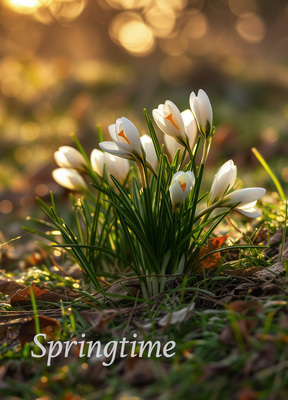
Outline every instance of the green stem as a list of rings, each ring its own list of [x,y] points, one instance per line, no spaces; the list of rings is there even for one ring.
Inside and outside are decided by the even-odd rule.
[[[174,211],[172,215],[171,228],[171,236],[170,240],[171,246],[171,267],[169,271],[169,273],[172,273],[172,269],[174,268],[175,259],[176,241],[176,229],[177,213],[175,212]]]
[[[219,206],[222,201],[222,199],[217,202],[206,208],[200,212],[198,212],[195,216],[194,221],[196,221],[198,220],[206,214],[207,216],[207,213],[209,218],[209,215],[213,210]]]
[[[144,169],[143,165],[140,161],[136,161],[137,166],[139,171],[142,184],[143,188],[147,188],[146,174],[144,174]]]
[[[210,148],[211,143],[211,139],[209,136],[207,139],[206,137],[204,144],[202,157],[201,162],[201,164],[205,165],[206,163]]]
[[[187,150],[191,161],[192,161],[194,157],[193,158],[193,153],[191,147],[190,149],[189,140],[187,137],[187,142],[185,146]]]

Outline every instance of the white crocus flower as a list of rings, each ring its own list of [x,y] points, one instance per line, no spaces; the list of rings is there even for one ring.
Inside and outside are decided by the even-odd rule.
[[[158,165],[158,160],[154,146],[153,142],[151,138],[151,137],[145,134],[139,139],[141,139],[141,143],[146,155],[146,160],[151,166],[155,171]]]
[[[104,141],[99,144],[100,148],[105,151],[113,155],[129,159],[137,159],[142,158],[142,151],[140,137],[138,130],[135,126],[129,119],[123,117],[117,119],[116,124],[113,124],[108,127],[109,133],[113,141]]]
[[[186,198],[190,193],[193,187],[195,178],[193,172],[189,171],[188,172],[178,171],[172,178],[170,188],[170,193],[173,210],[176,211],[179,207],[184,202]]]
[[[181,113],[182,118],[184,123],[186,135],[188,138],[188,142],[191,149],[193,148],[197,134],[197,124],[193,115],[191,111],[187,109]],[[164,133],[164,142],[167,149],[172,159],[175,155],[176,151],[180,148],[180,154],[182,154],[184,150],[185,149],[183,145],[181,144],[173,137]]]
[[[250,218],[256,218],[262,215],[255,209],[256,202],[267,192],[264,188],[256,187],[246,188],[237,190],[231,193],[224,197],[223,202],[223,206],[231,206],[236,205],[235,210]]]
[[[199,89],[197,97],[193,91],[190,95],[189,101],[190,103],[190,107],[195,118],[197,122],[198,128],[201,133],[205,139],[209,137],[212,131],[213,127],[213,113],[210,101],[206,93],[201,89]]]
[[[61,146],[54,154],[54,156],[55,160],[59,167],[68,168],[73,168],[79,170],[84,170],[85,168],[86,163],[84,158],[82,154],[76,149],[72,147],[68,146]]]
[[[229,160],[221,166],[215,176],[211,187],[210,194],[210,198],[209,203],[213,203],[221,199],[225,194],[228,190],[232,189],[235,183],[236,178],[237,174],[237,168],[232,160]]]
[[[156,110],[155,108],[152,112],[153,117],[155,121],[158,126],[163,132],[179,141],[181,143],[186,142],[186,134],[184,122],[180,112],[176,105],[172,101],[167,100],[164,104],[160,104]]]
[[[52,171],[52,175],[55,181],[60,185],[70,190],[82,192],[82,191],[86,191],[88,188],[84,180],[80,174],[75,170],[68,168],[59,168]]]
[[[110,180],[110,174],[112,174],[119,182],[123,182],[127,176],[130,168],[128,160],[112,155],[108,153],[104,153],[98,149],[94,149],[91,154],[90,159],[92,169],[99,175],[102,176],[103,172],[104,165],[105,163],[105,168]]]

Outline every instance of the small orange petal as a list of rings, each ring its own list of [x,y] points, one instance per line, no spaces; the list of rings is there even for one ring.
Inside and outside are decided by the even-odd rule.
[[[166,117],[164,118],[170,121],[179,132],[179,128],[177,124],[174,120],[172,114],[172,113],[170,114]]]
[[[131,144],[129,140],[126,135],[125,136],[124,130],[121,130],[118,134],[118,136],[123,137],[130,146]]]
[[[183,183],[182,185],[181,181],[178,181],[181,188],[183,192],[185,191],[186,187],[186,183]]]

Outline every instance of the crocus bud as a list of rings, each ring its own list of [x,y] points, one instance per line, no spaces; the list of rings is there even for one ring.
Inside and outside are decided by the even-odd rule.
[[[95,172],[100,176],[102,176],[105,162],[105,154],[107,154],[103,152],[98,149],[95,149],[91,152],[90,159],[91,166],[94,172]],[[106,164],[106,168],[107,170],[107,166]]]
[[[98,149],[94,149],[91,154],[90,159],[92,169],[99,175],[102,176],[103,172],[104,165],[105,163],[105,170],[109,177],[109,182],[111,173],[119,182],[123,182],[127,176],[130,168],[128,160],[112,155],[108,153],[104,153]]]
[[[61,146],[54,154],[54,156],[55,160],[59,167],[68,168],[73,168],[79,170],[84,170],[85,168],[86,163],[84,158],[80,152],[76,149],[72,147],[68,146]]]
[[[117,119],[116,124],[113,124],[108,127],[109,133],[113,141],[105,141],[100,143],[99,145],[101,149],[109,153],[120,157],[129,159],[142,158],[142,152],[140,136],[138,131],[134,124],[128,119],[124,117]]]
[[[75,191],[80,191],[78,192],[86,191],[88,188],[84,180],[80,174],[75,170],[66,168],[59,168],[52,171],[52,175],[55,181],[60,185],[70,190]]]
[[[184,123],[180,112],[176,105],[172,101],[167,100],[164,104],[160,104],[156,110],[155,108],[152,112],[153,117],[155,121],[158,126],[163,132],[181,142],[186,141],[186,136]]]
[[[257,200],[259,200],[266,192],[265,188],[255,187],[251,188],[239,189],[227,195],[223,200],[223,206],[229,206],[238,205],[234,209],[239,212],[248,217],[252,218],[256,218],[262,215],[254,208],[256,204]]]
[[[198,95],[197,97],[193,91],[190,95],[190,107],[195,118],[197,122],[198,128],[201,133],[204,137],[204,138],[208,138],[212,132],[213,126],[213,114],[211,104],[209,99],[206,93],[201,89],[198,91]]]
[[[175,212],[185,200],[186,198],[190,193],[193,187],[195,178],[193,172],[189,171],[187,172],[179,171],[173,176],[170,187],[170,194],[174,213]]]
[[[210,202],[211,204],[219,200],[226,194],[228,190],[232,189],[235,183],[236,178],[237,174],[237,168],[232,160],[229,160],[221,166],[215,176],[211,187],[210,194]]]
[[[146,155],[146,160],[151,166],[155,171],[158,165],[158,160],[154,146],[153,142],[150,136],[149,136],[145,134],[141,138],[141,143]]]

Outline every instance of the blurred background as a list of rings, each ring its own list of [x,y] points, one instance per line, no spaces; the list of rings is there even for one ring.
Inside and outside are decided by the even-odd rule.
[[[51,172],[55,166],[53,155],[60,145],[72,145],[70,133],[75,132],[89,154],[97,146],[96,125],[100,124],[106,136],[108,124],[114,123],[117,117],[125,116],[133,121],[141,133],[146,131],[143,108],[148,108],[148,113],[169,98],[182,110],[189,107],[189,93],[203,87],[211,99],[217,131],[210,154],[207,179],[209,185],[221,163],[231,157],[239,168],[239,175],[246,186],[264,185],[267,189],[274,189],[269,178],[251,152],[251,146],[256,146],[274,170],[285,187],[288,181],[288,5],[287,0],[159,0],[2,0],[0,6],[0,229],[7,238],[17,234],[25,217],[36,212],[35,196],[46,197],[50,189],[61,194],[62,189],[52,181]]]

